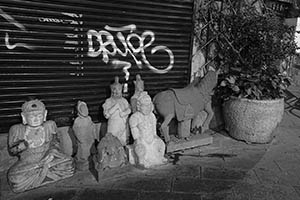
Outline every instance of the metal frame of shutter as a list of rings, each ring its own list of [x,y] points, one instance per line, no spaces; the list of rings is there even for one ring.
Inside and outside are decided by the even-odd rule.
[[[40,98],[46,105],[48,112],[48,118],[56,121],[59,126],[70,125],[75,117],[75,106],[78,100],[84,100],[88,105],[90,113],[94,121],[102,121],[101,106],[105,99],[109,97],[109,86],[117,74],[120,78],[121,83],[125,81],[125,74],[123,70],[123,66],[113,65],[113,60],[119,60],[132,64],[129,70],[129,92],[133,92],[133,82],[135,75],[140,73],[145,82],[145,89],[152,96],[160,91],[171,87],[175,88],[182,87],[189,82],[191,49],[193,6],[193,0],[65,0],[1,0],[0,7],[0,125],[0,133],[7,133],[10,125],[21,122],[20,112],[22,103],[30,97]],[[128,40],[132,46],[131,51],[136,50],[136,54],[128,52],[127,56],[119,54],[108,55],[108,61],[104,62],[103,51],[97,57],[89,57],[88,51],[98,52],[100,48],[99,37],[105,42],[108,38],[103,36],[93,37],[89,46],[87,32],[91,30],[109,32],[120,50],[126,50],[117,36],[117,31],[110,31],[105,29],[106,25],[119,28],[124,26],[135,25],[136,30],[130,30],[121,31],[125,39],[128,39],[128,35],[133,34]],[[150,37],[154,38],[153,43],[144,49],[144,54],[149,62],[158,69],[162,69],[170,63],[170,57],[164,47],[173,52],[174,62],[172,69],[162,75],[151,71],[143,62],[139,69],[135,60],[143,61],[141,44],[150,44]],[[106,50],[113,52],[114,46],[107,45]],[[142,37],[146,33],[152,32],[154,37],[146,35]],[[158,51],[150,53],[156,46]]]

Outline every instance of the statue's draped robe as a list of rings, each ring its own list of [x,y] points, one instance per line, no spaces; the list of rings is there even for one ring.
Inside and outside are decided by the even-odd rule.
[[[29,128],[22,124],[18,124],[11,127],[9,133],[9,150],[17,143],[22,140],[26,140],[29,144],[28,148],[24,151],[18,154],[19,160],[8,170],[8,181],[14,192],[22,192],[34,188],[62,179],[72,176],[74,173],[73,159],[65,155],[59,151],[59,145],[55,139],[56,137],[56,125],[54,121],[47,121],[37,129],[31,129]],[[16,154],[16,152],[11,152],[12,154]]]
[[[130,108],[129,104],[125,98],[120,98],[116,99],[111,97],[111,98],[106,99],[105,103],[103,104],[103,108],[104,116],[108,119],[107,132],[112,133],[112,135],[118,138],[123,146],[127,145],[127,141],[129,136],[129,129],[127,121],[128,119],[128,115],[121,116],[121,113],[125,112]],[[121,108],[117,110],[111,114],[110,113],[110,109],[116,105],[116,104]]]
[[[90,116],[86,116],[88,117],[77,117],[74,122],[73,126],[73,130],[77,140],[78,150],[77,148],[76,161],[77,163],[81,163],[78,165],[82,165],[88,168],[88,158],[90,155],[90,150],[92,147],[96,138],[98,141],[98,138],[96,135],[96,127],[92,120]]]
[[[156,131],[156,119],[153,113],[151,113],[148,115],[144,115],[140,112],[135,112],[130,118],[129,124],[131,128],[138,128],[139,132],[139,136],[133,136],[135,140],[135,151],[137,155],[139,164],[140,164],[147,168],[152,166],[164,164],[167,160],[164,158],[165,146],[164,142],[157,136]]]

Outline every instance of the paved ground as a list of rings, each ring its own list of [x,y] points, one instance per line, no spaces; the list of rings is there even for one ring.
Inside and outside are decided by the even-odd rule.
[[[0,174],[1,185],[0,186],[0,199],[18,199],[23,200],[28,199],[32,200],[37,199],[47,200],[74,199],[82,200],[87,199],[91,200],[96,199],[148,200],[152,199],[187,200],[219,200],[223,199],[234,200],[300,200],[300,110],[287,105],[287,109],[282,122],[275,132],[276,138],[269,144],[260,144],[250,145],[234,140],[226,135],[226,133],[218,133],[214,134],[214,143],[208,146],[180,152],[171,156],[170,158],[172,162],[167,165],[150,170],[145,170],[133,168],[129,168],[127,172],[118,177],[97,181],[95,177],[90,171],[77,173],[71,178],[30,191],[20,194],[15,194],[10,191],[6,182],[5,174]],[[292,86],[289,101],[291,105],[295,105],[296,101],[294,95],[300,97],[300,89]]]

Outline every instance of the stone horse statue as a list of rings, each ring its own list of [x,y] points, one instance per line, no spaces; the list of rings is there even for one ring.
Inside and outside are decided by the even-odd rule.
[[[170,89],[163,91],[154,96],[153,102],[155,107],[156,114],[157,113],[164,118],[164,120],[160,128],[167,144],[170,140],[169,129],[169,124],[172,119],[176,117],[178,123],[178,134],[179,138],[183,138],[187,139],[190,135],[190,130],[196,130],[200,128],[202,133],[209,128],[209,124],[213,116],[213,111],[211,105],[211,97],[213,90],[216,85],[217,81],[217,74],[218,74],[215,70],[211,70],[202,78],[198,77],[191,83],[187,87],[180,89]],[[201,111],[204,111],[208,114],[201,128],[202,123],[201,118]]]

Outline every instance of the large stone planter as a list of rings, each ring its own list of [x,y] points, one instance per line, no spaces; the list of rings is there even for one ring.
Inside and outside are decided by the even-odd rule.
[[[248,143],[267,143],[271,141],[273,137],[273,132],[276,127],[281,120],[284,112],[284,99],[268,100],[258,100],[240,99],[236,98],[228,101],[223,104],[223,111],[225,124],[225,128],[233,138],[244,141]]]

